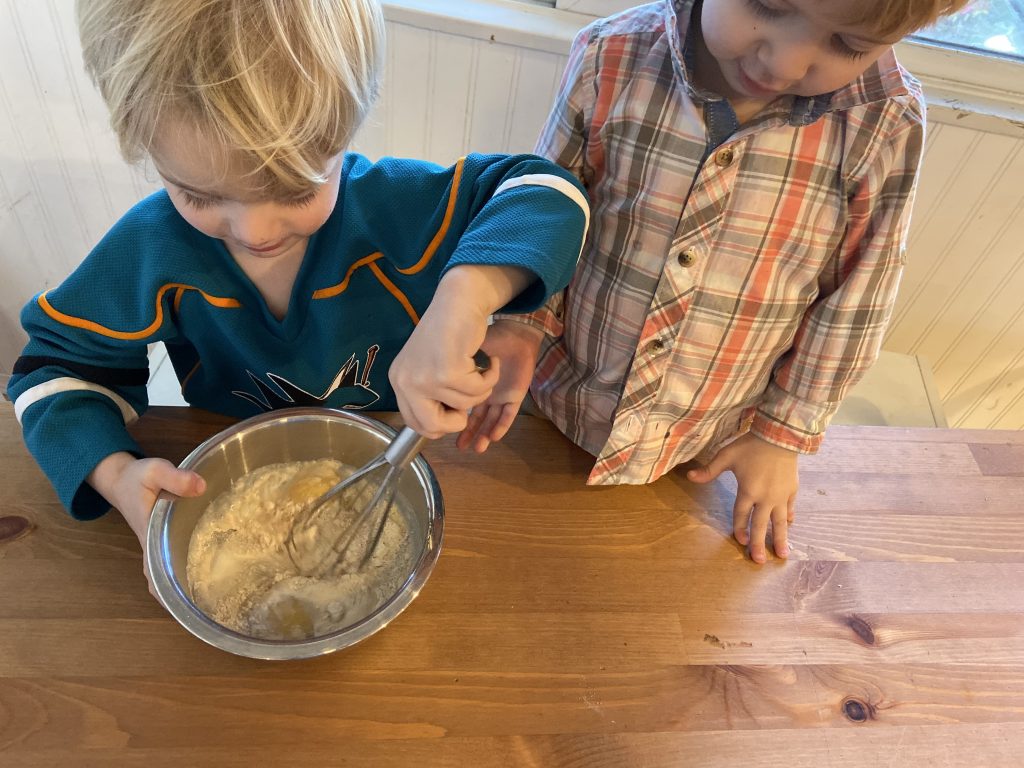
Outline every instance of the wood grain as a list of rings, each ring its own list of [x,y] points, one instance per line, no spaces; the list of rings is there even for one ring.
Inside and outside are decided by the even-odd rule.
[[[698,488],[675,472],[651,486],[596,488],[583,483],[591,460],[542,421],[521,417],[507,439],[482,456],[457,452],[450,439],[432,442],[426,452],[445,494],[446,519],[444,553],[420,597],[385,630],[344,652],[304,662],[270,663],[230,656],[190,636],[148,595],[137,541],[116,513],[86,524],[69,520],[23,447],[10,407],[0,404],[0,518],[23,519],[30,528],[0,542],[0,762],[1,766],[262,766],[266,765],[483,766],[851,766],[1019,766],[1024,740],[1024,439],[1019,433],[846,427],[832,429],[821,454],[804,459],[792,558],[755,566],[731,538],[732,477]],[[230,422],[201,412],[154,408],[133,430],[147,451],[176,461]]]
[[[359,737],[345,741],[343,750],[319,740],[301,746],[271,745],[213,748],[182,745],[168,748],[92,748],[78,752],[73,763],[80,768],[107,768],[113,765],[135,768],[166,764],[194,768],[251,768],[255,766],[314,765],[431,766],[435,768],[507,768],[511,766],[561,766],[565,768],[610,768],[614,767],[675,768],[694,766],[705,768],[776,768],[781,762],[789,768],[866,765],[875,768],[901,768],[917,765],[945,768],[1019,768],[1019,746],[1024,736],[1024,726],[1017,724],[944,726],[895,726],[890,728],[806,729],[773,732],[732,730],[713,732],[631,733],[497,737],[445,737],[441,739],[409,739],[373,740]],[[49,768],[66,763],[66,752],[59,750],[5,753],[5,768]]]

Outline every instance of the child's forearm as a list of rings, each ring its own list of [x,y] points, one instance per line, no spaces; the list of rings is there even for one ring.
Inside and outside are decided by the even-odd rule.
[[[536,279],[532,272],[519,267],[463,264],[451,268],[440,281],[433,302],[448,306],[459,306],[484,319],[503,307],[519,295]]]
[[[86,482],[114,507],[118,506],[115,496],[115,490],[117,482],[127,466],[137,460],[134,456],[127,452],[122,451],[111,454],[102,460],[86,478]]]

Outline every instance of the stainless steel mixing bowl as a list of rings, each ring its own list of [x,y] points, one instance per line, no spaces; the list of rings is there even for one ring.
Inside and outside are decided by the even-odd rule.
[[[215,435],[196,448],[179,466],[198,472],[207,481],[207,492],[198,499],[160,497],[155,505],[148,529],[147,563],[154,586],[165,607],[184,628],[207,643],[234,654],[263,659],[301,659],[333,652],[357,643],[383,628],[411,603],[426,582],[440,553],[443,528],[443,501],[436,477],[423,456],[418,456],[399,478],[395,513],[405,513],[412,545],[420,550],[413,554],[411,571],[395,593],[369,615],[333,633],[300,641],[274,641],[249,637],[222,626],[208,617],[193,603],[185,574],[188,548],[195,525],[209,503],[229,487],[234,480],[255,469],[273,463],[333,458],[358,468],[385,449],[396,433],[391,427],[370,418],[346,411],[315,408],[292,408],[252,417]]]

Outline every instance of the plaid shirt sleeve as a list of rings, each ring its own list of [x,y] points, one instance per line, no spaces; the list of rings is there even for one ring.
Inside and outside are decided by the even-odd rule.
[[[584,105],[588,103],[587,94],[594,94],[595,46],[590,45],[594,24],[579,32],[573,43],[566,68],[551,112],[538,140],[535,150],[536,154],[551,160],[572,173],[586,186],[589,174],[585,166],[585,154],[588,132]],[[510,315],[496,315],[496,319],[512,319],[534,327],[555,338],[563,334],[563,308],[566,292],[561,291],[551,295],[544,306],[528,314]]]
[[[802,453],[813,453],[821,444],[826,427],[849,389],[860,380],[878,356],[892,312],[905,260],[906,237],[923,148],[924,108],[913,98],[910,103],[888,102],[890,130],[874,133],[872,151],[866,152],[863,167],[849,172],[847,233],[840,249],[819,280],[820,298],[811,306],[799,328],[793,346],[777,366],[765,394],[754,415],[751,430],[767,441]]]

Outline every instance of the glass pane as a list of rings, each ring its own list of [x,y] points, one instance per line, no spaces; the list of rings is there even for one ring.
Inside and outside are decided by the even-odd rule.
[[[920,32],[915,36],[929,41],[954,47],[964,48],[1016,58],[1024,58],[1024,0],[975,0],[966,9],[952,16],[941,19],[937,24]]]

